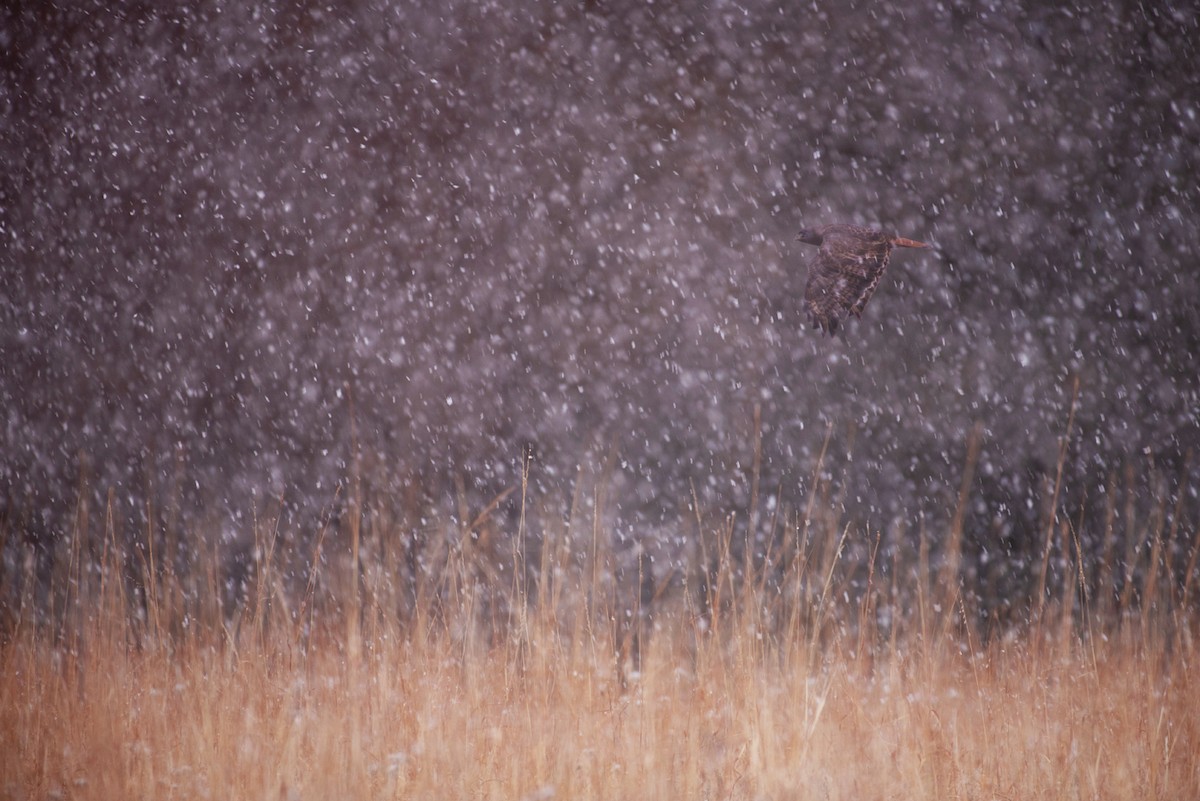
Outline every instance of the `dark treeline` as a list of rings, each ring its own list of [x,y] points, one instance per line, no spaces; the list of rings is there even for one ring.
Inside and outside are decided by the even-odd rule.
[[[201,515],[244,547],[255,510],[281,497],[299,526],[316,531],[321,510],[345,501],[353,477],[375,497],[478,508],[517,482],[527,452],[539,487],[569,493],[578,465],[605,472],[616,528],[645,539],[687,515],[694,496],[708,510],[746,510],[751,502],[803,505],[821,452],[843,514],[870,530],[911,530],[953,514],[974,430],[980,442],[963,536],[966,554],[1037,559],[1076,384],[1063,514],[1146,518],[1168,498],[1164,515],[1195,526],[1200,394],[1200,227],[1197,17],[1162,5],[1127,2],[1074,10],[1031,3],[978,4],[608,3],[198,3],[176,10],[142,3],[23,4],[0,17],[0,176],[0,499],[10,567],[20,561],[20,543],[51,544],[66,531],[81,487],[99,520]],[[863,319],[834,341],[808,330],[799,303],[808,252],[792,239],[798,226],[834,221],[877,224],[938,245],[937,253],[900,252]],[[1132,523],[1107,527],[1125,540],[1148,530]],[[1137,497],[1136,513],[1110,496]]]

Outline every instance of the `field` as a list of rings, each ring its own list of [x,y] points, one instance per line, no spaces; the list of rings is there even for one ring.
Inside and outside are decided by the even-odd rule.
[[[1115,542],[1112,519],[1072,522],[1048,510],[1042,558],[1028,565],[1027,595],[1008,605],[1019,613],[1004,621],[981,608],[961,559],[962,514],[917,532],[873,532],[844,521],[818,486],[796,509],[711,519],[701,508],[678,526],[687,547],[664,569],[606,530],[602,481],[559,505],[518,488],[479,509],[388,515],[352,500],[341,520],[323,519],[305,539],[267,512],[253,522],[251,561],[237,576],[219,554],[218,538],[198,527],[126,532],[83,504],[39,583],[31,556],[4,575],[4,638],[0,654],[0,797],[16,799],[369,798],[526,799],[1200,799],[1200,695],[1196,686],[1196,532],[1158,512],[1124,522],[1139,544],[1118,560],[1116,545],[1088,557],[1080,541]],[[197,556],[181,568],[170,556],[183,540]],[[760,549],[749,547],[748,532],[768,532]]]

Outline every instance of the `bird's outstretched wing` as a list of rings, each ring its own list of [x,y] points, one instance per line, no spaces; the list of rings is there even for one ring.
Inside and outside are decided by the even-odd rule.
[[[857,238],[827,236],[810,265],[804,300],[814,328],[834,335],[842,319],[849,314],[859,317],[877,287],[886,268],[892,246],[887,240],[867,241]]]

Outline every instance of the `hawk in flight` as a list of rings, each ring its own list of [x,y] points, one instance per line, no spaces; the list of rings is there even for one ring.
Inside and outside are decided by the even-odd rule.
[[[851,314],[858,318],[877,287],[887,266],[892,247],[929,248],[925,243],[892,235],[865,227],[843,224],[829,224],[817,228],[801,230],[797,239],[820,249],[810,262],[804,301],[814,328],[835,335],[842,319]]]

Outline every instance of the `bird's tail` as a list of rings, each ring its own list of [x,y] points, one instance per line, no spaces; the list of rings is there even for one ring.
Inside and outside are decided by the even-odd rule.
[[[896,237],[892,240],[892,244],[899,247],[912,248],[930,248],[931,246],[926,243],[910,239],[900,237]]]

